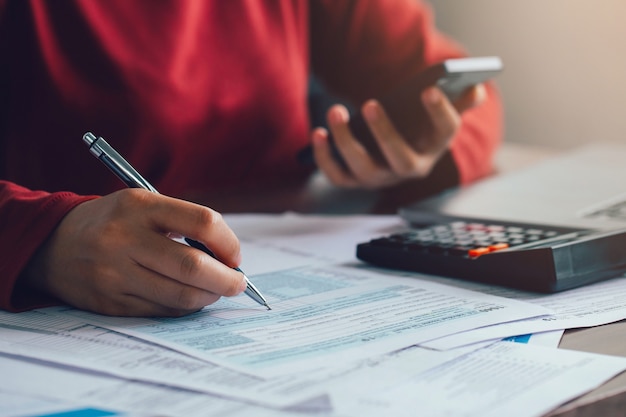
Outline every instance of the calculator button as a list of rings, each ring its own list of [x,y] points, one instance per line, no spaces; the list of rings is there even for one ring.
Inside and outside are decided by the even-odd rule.
[[[490,252],[489,248],[485,247],[479,247],[477,248],[471,249],[466,253],[471,257],[477,257],[486,254]]]
[[[523,233],[519,233],[515,232],[516,233],[510,233],[509,236],[510,239],[518,239],[522,240],[526,237],[525,236]]]

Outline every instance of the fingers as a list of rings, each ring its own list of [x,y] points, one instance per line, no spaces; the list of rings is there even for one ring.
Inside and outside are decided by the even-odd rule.
[[[395,179],[406,179],[425,176],[430,171],[430,160],[423,157],[421,153],[406,139],[397,130],[383,108],[377,100],[369,100],[363,106],[363,115],[369,127],[377,141],[378,145],[387,161]]]
[[[487,90],[484,84],[479,84],[467,89],[461,96],[454,101],[454,106],[459,113],[462,113],[467,110],[471,108],[475,107],[479,105],[486,100],[487,96]]]
[[[73,306],[104,314],[134,316],[164,315],[177,316],[190,313],[214,302],[222,295],[231,296],[245,291],[246,283],[243,274],[200,250],[176,242],[167,237],[169,230],[204,241],[233,265],[239,262],[239,242],[218,213],[194,204],[139,190],[126,189],[101,198],[82,203],[69,212],[30,263],[37,280],[30,280],[35,287]]]
[[[327,117],[329,128],[332,133],[335,145],[345,161],[345,167],[336,162],[329,151],[327,131],[317,128],[313,133],[312,140],[314,144],[314,152],[318,166],[335,185],[353,188],[357,186],[368,188],[376,188],[387,182],[389,175],[389,169],[375,161],[366,149],[352,133],[349,126],[349,117],[346,107],[339,105],[335,105],[329,109]]]
[[[116,298],[111,298],[96,300],[93,302],[79,302],[74,304],[75,307],[97,313],[111,316],[154,317],[179,317],[199,311],[202,307],[187,310],[182,308],[171,308],[136,296],[131,294],[123,294]]]
[[[138,241],[127,254],[132,260],[148,269],[182,284],[219,295],[231,296],[241,293],[245,288],[245,281],[242,273],[231,269],[240,263],[239,243],[234,233],[226,224],[220,214],[206,207],[164,196],[145,193],[137,204],[142,207],[135,207],[131,210],[141,209],[142,217],[147,224],[145,228],[134,229],[134,238]],[[167,237],[172,232],[186,236],[203,243],[215,254],[216,258],[202,251],[174,241]],[[127,207],[132,203],[124,202]]]
[[[461,112],[478,105],[487,97],[484,85],[480,84],[469,89],[453,103],[436,87],[429,87],[420,94],[428,118],[419,137],[406,138],[397,130],[392,121],[378,101],[369,99],[361,108],[362,115],[375,140],[384,158],[384,163],[379,162],[372,157],[353,135],[348,124],[349,116],[345,107],[337,105],[330,108],[327,116],[329,128],[332,133],[335,144],[345,162],[345,166],[339,164],[333,158],[328,141],[328,133],[323,129],[316,129],[311,133],[315,158],[318,166],[333,184],[344,187],[360,187],[374,189],[390,186],[406,180],[426,177],[432,170],[438,160],[444,153],[461,126]]]
[[[441,153],[446,149],[449,142],[459,128],[461,123],[461,116],[453,105],[446,97],[441,90],[435,87],[430,87],[423,92],[421,97],[427,113],[429,115],[433,130],[430,140],[426,141],[423,152],[436,155]]]
[[[358,176],[360,172],[373,170],[376,164],[368,154],[366,149],[352,133],[349,126],[349,114],[346,108],[341,105],[335,105],[330,108],[327,116],[329,128],[333,135],[335,145],[342,156],[350,172]]]
[[[359,185],[356,179],[338,163],[332,153],[326,129],[320,128],[315,128],[311,135],[311,139],[313,146],[314,157],[319,168],[333,184],[347,188],[353,188]]]
[[[143,240],[142,245],[133,249],[129,256],[135,262],[151,271],[155,271],[155,281],[161,275],[174,281],[168,288],[175,284],[181,284],[180,292],[188,286],[209,293],[227,296],[233,296],[245,291],[246,283],[242,273],[226,265],[210,256],[201,250],[190,247],[174,241],[162,235],[156,234],[151,237]],[[175,305],[168,304],[171,308]]]
[[[128,294],[132,294],[134,299],[129,300],[136,304],[143,300],[146,304],[152,305],[153,310],[158,306],[167,310],[186,312],[190,312],[199,310],[206,306],[215,303],[220,297],[220,295],[206,290],[201,289],[195,286],[187,285],[159,274],[153,271],[138,265],[127,272],[129,273],[123,279],[127,280],[125,284],[128,290]]]
[[[215,255],[221,261],[228,266],[235,267],[240,264],[241,258],[239,242],[234,233],[223,220],[221,214],[207,207],[177,199],[148,193],[146,198],[155,199],[148,206],[144,208],[145,218],[149,219],[152,227],[158,229],[164,233],[173,233],[194,239],[206,245]]]

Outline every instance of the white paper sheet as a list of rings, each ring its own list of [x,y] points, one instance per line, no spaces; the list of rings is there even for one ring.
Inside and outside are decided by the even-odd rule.
[[[39,311],[34,311],[15,314],[0,311],[0,352],[56,363],[124,378],[149,382],[221,395],[227,397],[279,407],[301,402],[324,393],[323,386],[315,384],[328,378],[330,373],[323,370],[299,375],[288,375],[271,379],[261,378],[219,366],[149,343],[109,330],[92,326],[68,316],[49,315]]]
[[[0,355],[0,368],[13,378],[0,378],[0,393],[9,392],[40,399],[83,404],[99,408],[149,416],[222,417],[254,416],[301,417],[313,415],[331,417],[392,415],[401,417],[419,415],[455,417],[484,416],[536,417],[592,389],[626,369],[626,358],[620,358],[511,343],[500,342],[478,350],[434,351],[417,347],[363,361],[335,378],[331,378],[323,384],[330,396],[330,403],[321,399],[309,405],[287,410],[278,410],[229,400],[206,394],[133,381],[125,381],[97,374],[79,373],[69,368],[45,366]]]
[[[530,304],[428,282],[390,276],[366,269],[328,265],[323,267],[309,267],[255,276],[255,283],[273,307],[273,311],[266,311],[244,296],[221,300],[202,311],[180,319],[147,319],[108,317],[70,309],[57,309],[87,322],[169,347],[199,358],[264,377],[269,377],[316,369],[331,361],[346,362],[384,353],[460,331],[502,322],[548,314],[550,310]]]
[[[554,314],[549,316],[496,325],[457,334],[427,342],[423,345],[435,349],[449,349],[483,341],[503,338],[522,334],[574,328],[589,327],[615,322],[626,318],[626,277],[620,277],[615,279],[559,293],[546,295],[536,294],[498,287],[493,287],[472,283],[459,283],[453,284],[460,287],[474,290],[540,305],[553,310]],[[437,282],[452,283],[448,280],[437,279]]]
[[[51,400],[25,394],[7,391],[6,392],[0,391],[0,412],[3,417],[26,417],[51,416],[52,414],[71,413],[76,416],[85,415],[91,415],[95,417],[116,416],[120,417],[129,415],[107,410],[98,410],[75,404],[70,401]]]
[[[332,262],[348,262],[356,259],[356,245],[374,238],[398,232],[407,229],[406,223],[395,215],[329,216],[303,215],[292,213],[277,214],[228,214],[224,217],[240,238],[244,257],[243,269],[248,272],[259,273],[305,265]],[[563,332],[557,324],[548,327],[555,332],[550,332],[539,329],[540,334],[520,334],[527,343],[557,347]],[[485,292],[502,290],[472,284],[443,278],[444,283]],[[281,264],[276,263],[277,252],[283,254]],[[518,331],[529,331],[527,327],[521,326]],[[510,297],[509,292],[495,294]],[[514,337],[509,331],[503,337]],[[488,340],[496,340],[502,337],[496,336]],[[418,274],[416,280],[422,277]]]
[[[240,241],[243,259],[241,267],[249,275],[254,275],[279,270],[314,264],[356,261],[356,245],[372,238],[406,229],[407,225],[399,217],[390,215],[368,216],[320,216],[285,213],[280,215],[268,214],[225,214],[224,218],[237,235]]]
[[[107,410],[117,410],[119,416],[136,417],[140,415],[146,417],[241,417],[253,415],[257,417],[303,417],[303,414],[251,405],[246,403],[233,401],[203,393],[114,378],[98,374],[82,372],[66,367],[45,366],[40,363],[20,360],[0,354],[0,370],[13,378],[0,378],[0,392],[23,395],[23,402],[32,399],[32,406],[38,401],[42,407],[47,403],[51,408],[56,403],[60,408],[77,409],[91,407]],[[4,417],[7,410],[1,402],[0,414]],[[15,404],[16,412],[18,407],[25,408],[29,403]],[[74,406],[78,402],[82,407]],[[23,413],[16,416],[25,417]]]
[[[395,361],[388,361],[380,366],[369,370],[367,380],[352,379],[353,387],[343,380],[340,387],[329,387],[339,412],[351,415],[368,416],[390,415],[397,417],[422,415],[432,417],[477,417],[517,417],[540,416],[562,404],[598,386],[626,369],[626,358],[606,356],[505,342],[499,342],[429,368],[414,365],[426,363],[438,355],[432,351],[417,349],[408,349],[399,353]]]
[[[307,361],[326,363],[332,357],[333,370],[318,368],[320,379],[302,380],[301,384],[283,385],[285,395],[292,399],[298,398],[304,387],[317,383],[332,396],[335,412],[327,412],[328,405],[322,397],[287,411],[247,404],[204,393],[134,381],[126,381],[89,373],[15,360],[0,356],[0,370],[13,378],[0,378],[0,392],[6,390],[72,402],[78,398],[96,407],[126,410],[141,414],[194,417],[207,416],[305,416],[295,410],[308,410],[316,415],[332,417],[398,415],[412,409],[412,414],[436,416],[447,410],[452,412],[445,416],[489,415],[481,412],[490,406],[487,400],[497,399],[500,415],[529,417],[540,415],[556,405],[590,389],[624,369],[623,358],[607,358],[589,354],[551,349],[554,353],[533,350],[499,349],[495,352],[485,349],[479,353],[469,354],[474,348],[437,351],[420,348],[404,350],[398,354],[379,356],[372,341],[363,341],[362,345],[333,356],[306,357]],[[256,279],[258,274],[291,266],[314,265],[353,260],[356,243],[391,232],[402,225],[394,218],[360,219],[355,223],[338,218],[314,217],[315,221],[300,215],[268,216],[265,224],[258,221],[265,216],[244,215],[229,223],[243,237],[244,269]],[[168,359],[185,357],[176,352],[161,357],[162,349],[156,346],[144,356],[129,353],[147,344],[135,340],[118,351],[116,339],[133,340],[82,324],[85,334],[78,331],[74,338],[68,336],[78,327],[64,334],[66,343],[44,344],[40,338],[36,344],[51,356],[69,356],[67,352],[75,352],[74,359],[87,358],[93,362],[109,363],[106,373],[115,374],[115,366],[128,368],[129,374],[141,379],[144,374],[134,373],[145,365],[162,378],[176,381],[185,366],[195,367],[200,361],[187,357],[167,372]],[[320,293],[318,284],[300,281],[301,276],[289,273],[281,278],[288,281],[296,278],[301,285],[280,284],[268,291],[274,306],[284,307],[284,313],[306,307],[306,302],[318,306],[320,294],[336,291],[344,297],[351,297],[350,285],[363,286],[360,290],[389,291],[385,285],[406,285],[426,291],[430,295],[451,295],[438,293],[426,280],[392,277],[396,274],[384,274],[384,287],[368,288],[370,272],[358,267],[358,274],[350,279],[341,278],[349,287],[332,288]],[[213,313],[221,321],[244,319],[253,320],[264,312],[246,297],[242,296],[220,305],[224,309]],[[373,320],[364,329],[381,329],[375,319],[379,313],[358,308],[368,305],[386,312],[399,305],[374,298],[351,306],[354,310],[338,309],[342,313],[356,313],[355,317]],[[154,334],[160,338],[162,331],[189,330],[190,334],[203,333],[204,317],[188,328],[169,325],[184,320],[172,319],[155,322]],[[477,411],[468,414],[453,408],[458,398],[453,398],[454,389],[465,395],[466,408]],[[267,342],[267,333],[258,336],[257,328],[237,329],[235,336],[258,337],[261,342]],[[271,243],[262,259],[249,256],[248,249],[263,245],[263,241]],[[515,378],[524,377],[523,389],[517,384],[503,384],[503,374]],[[6,324],[20,327],[13,322],[5,322],[5,328],[0,327],[0,336],[26,332],[18,329],[10,330]],[[457,325],[476,316],[469,315],[438,324],[444,327]],[[500,310],[479,312],[487,319],[513,309],[508,305]],[[337,305],[331,304],[314,313],[314,317],[337,311]],[[279,334],[282,328],[270,322],[262,331]],[[465,376],[481,375],[485,373],[480,385],[468,386],[472,381]],[[400,337],[403,347],[413,340],[413,332]],[[234,396],[249,399],[255,395],[243,389]],[[472,394],[471,388],[495,394],[490,397]],[[54,333],[48,328],[38,328],[40,337]],[[281,228],[275,227],[286,219],[293,223]],[[488,309],[495,304],[482,298],[483,305]],[[241,364],[236,361],[227,363],[240,370]],[[429,375],[427,380],[437,382],[432,385],[424,382],[423,375]],[[426,330],[437,327],[438,323],[428,323]],[[286,369],[298,370],[287,360]],[[18,354],[25,354],[23,339]],[[125,319],[121,322],[142,324],[131,319]],[[266,400],[275,392],[267,388]],[[270,361],[272,369],[280,367],[275,361]],[[189,387],[197,382],[188,376]],[[103,335],[98,343],[90,338],[98,336]],[[326,267],[321,267],[307,270],[324,271]],[[465,293],[452,290],[455,297]],[[279,262],[275,256],[278,251],[282,254]],[[268,230],[273,230],[276,234],[267,236]],[[416,333],[422,337],[423,326]],[[66,315],[59,324],[69,321]],[[334,322],[324,325],[331,329]],[[319,328],[308,329],[314,334]],[[415,397],[416,391],[425,398]],[[219,372],[233,372],[222,368]],[[312,377],[314,371],[305,371]],[[330,267],[331,275],[337,272]],[[535,347],[520,345],[525,349]],[[334,302],[339,298],[329,298]]]

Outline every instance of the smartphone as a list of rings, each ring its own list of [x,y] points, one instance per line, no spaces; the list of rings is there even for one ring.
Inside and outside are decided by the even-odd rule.
[[[421,132],[426,132],[432,127],[421,101],[421,92],[428,87],[434,85],[438,86],[450,100],[454,100],[470,87],[484,82],[492,78],[504,69],[501,58],[494,56],[451,59],[445,60],[431,66],[382,97],[378,99],[394,124],[397,130],[406,138],[418,138]],[[384,158],[362,116],[358,112],[350,116],[349,126],[353,134],[365,147],[372,157],[384,164]],[[298,152],[297,157],[301,164],[311,165],[315,164],[311,145]],[[347,166],[334,144],[331,135],[330,139],[333,155],[342,165]]]

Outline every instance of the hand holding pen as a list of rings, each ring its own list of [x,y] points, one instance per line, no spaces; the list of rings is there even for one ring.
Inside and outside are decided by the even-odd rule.
[[[114,316],[182,316],[196,311],[215,302],[222,296],[233,296],[247,290],[248,284],[242,273],[234,269],[240,262],[239,240],[218,213],[206,207],[144,190],[126,188],[99,198],[86,196],[75,196],[71,206],[62,201],[67,212],[43,244],[31,257],[20,277],[17,288],[26,288],[29,295],[42,294],[41,298],[34,298],[29,302],[42,304],[51,302],[55,299],[81,309]],[[170,231],[204,243],[214,251],[218,261],[203,251],[194,249],[174,241],[166,235]]]
[[[83,137],[83,141],[89,146],[90,152],[100,160],[130,188],[141,188],[156,194],[159,192],[145,179],[118,153],[101,137],[97,137],[88,131]],[[235,265],[234,269],[242,274],[246,284],[245,293],[259,304],[271,309],[266,300],[254,285],[249,280],[245,274]],[[198,241],[186,237],[179,241],[200,250],[217,260],[215,254],[203,244]]]

